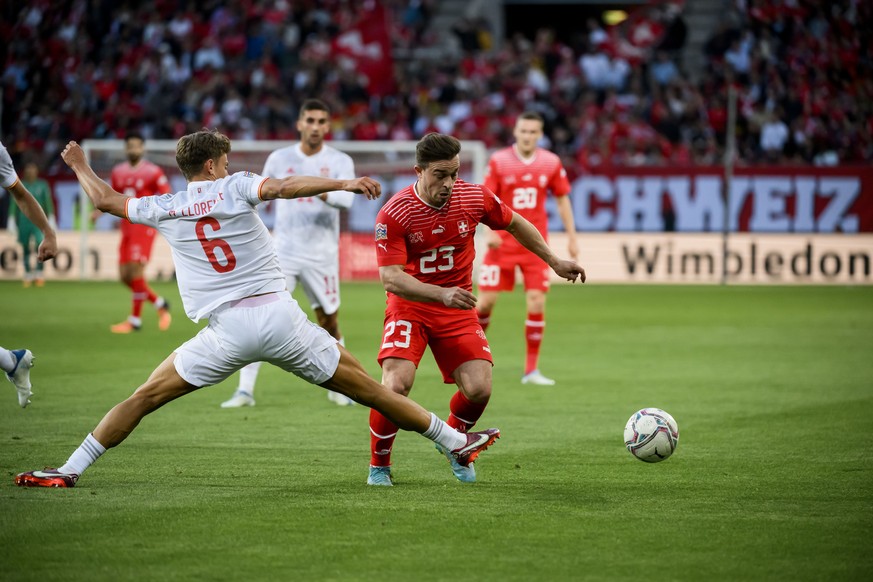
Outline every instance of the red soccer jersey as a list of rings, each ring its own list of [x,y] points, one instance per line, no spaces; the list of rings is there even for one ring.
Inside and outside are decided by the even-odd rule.
[[[376,221],[375,238],[378,266],[404,265],[404,271],[424,283],[445,287],[460,287],[472,292],[472,271],[475,254],[474,239],[476,226],[481,222],[496,230],[506,229],[512,219],[512,210],[502,203],[493,193],[483,186],[458,180],[454,185],[451,197],[441,209],[427,204],[415,192],[412,185],[395,194],[378,213]],[[389,303],[397,303],[401,298],[389,293]]]
[[[134,198],[139,198],[147,196],[164,194],[170,192],[170,185],[162,169],[153,163],[146,160],[142,160],[133,167],[129,162],[124,162],[115,166],[111,173],[111,185],[113,189],[127,196]],[[131,225],[127,219],[122,219],[122,226]]]
[[[558,156],[541,148],[537,148],[532,158],[525,160],[519,157],[513,145],[497,151],[491,156],[483,185],[492,191],[509,207],[532,223],[544,237],[548,235],[548,218],[545,206],[545,202],[548,191],[557,196],[565,196],[570,193],[571,187],[564,168]],[[527,251],[509,233],[499,232],[503,242],[500,249],[507,252],[516,251]]]

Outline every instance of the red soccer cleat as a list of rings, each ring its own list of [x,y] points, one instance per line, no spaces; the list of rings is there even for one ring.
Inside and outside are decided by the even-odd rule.
[[[16,485],[23,487],[43,487],[70,488],[75,486],[79,476],[75,474],[61,473],[56,469],[47,467],[43,470],[32,471],[18,474],[15,478]]]
[[[450,452],[451,454],[461,466],[469,467],[476,459],[478,455],[492,445],[496,439],[500,437],[500,429],[492,428],[484,431],[467,433],[467,444]]]

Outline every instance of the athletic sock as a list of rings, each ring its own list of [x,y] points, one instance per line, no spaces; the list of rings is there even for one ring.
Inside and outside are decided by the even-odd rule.
[[[371,437],[371,458],[370,465],[379,467],[391,465],[391,453],[396,435],[398,430],[397,426],[381,414],[375,410],[371,408],[369,422]]]
[[[237,391],[240,392],[244,392],[251,396],[253,395],[256,380],[261,366],[261,362],[254,362],[244,367],[240,370],[240,379]]]
[[[83,442],[69,458],[65,464],[57,469],[63,473],[80,475],[104,453],[106,452],[106,448],[104,447],[89,433]]]
[[[15,355],[11,351],[4,348],[0,348],[0,369],[8,373],[12,371],[17,363]]]
[[[464,434],[454,429],[431,412],[431,422],[429,427],[422,435],[450,451],[455,450],[463,446],[467,443],[467,438]]]
[[[482,328],[483,332],[486,332],[488,327],[490,323],[491,316],[491,312],[485,312],[477,310],[478,322]]]
[[[132,311],[131,313],[133,317],[140,318],[141,316],[142,307],[144,300],[148,297],[147,286],[143,278],[133,279],[130,285],[133,293],[132,298]]]
[[[526,353],[525,375],[537,369],[540,347],[542,342],[545,324],[543,313],[528,313],[525,323]]]
[[[157,295],[144,279],[142,279],[143,288],[146,294],[146,298],[151,304],[156,304],[159,299]]]
[[[460,390],[455,393],[450,402],[450,409],[451,413],[446,421],[448,425],[460,432],[465,433],[474,426],[481,416],[487,406],[488,400],[481,402],[470,402]]]
[[[153,302],[154,307],[159,310],[162,309],[166,308],[167,304],[166,300],[162,297],[158,296]]]

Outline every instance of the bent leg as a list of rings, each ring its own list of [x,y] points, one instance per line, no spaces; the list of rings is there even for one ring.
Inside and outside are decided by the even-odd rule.
[[[146,382],[139,387],[132,395],[109,411],[92,432],[95,439],[107,449],[117,446],[131,433],[145,416],[171,401],[199,388],[184,381],[173,364],[177,354],[173,353],[154,370]]]
[[[484,412],[491,395],[492,383],[492,363],[486,360],[477,359],[466,362],[457,368],[452,375],[459,389],[450,401],[450,415],[446,423],[461,432],[468,432],[475,424]]]
[[[401,429],[421,433],[427,431],[431,423],[431,413],[412,400],[387,388],[370,377],[357,359],[342,346],[337,345],[341,355],[337,369],[333,377],[320,385],[345,395],[359,403],[376,410]]]

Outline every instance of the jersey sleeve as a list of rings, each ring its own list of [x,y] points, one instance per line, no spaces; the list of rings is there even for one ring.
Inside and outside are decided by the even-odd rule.
[[[407,252],[405,240],[405,230],[394,219],[380,211],[376,218],[375,233],[375,239],[377,262],[379,266],[402,265],[407,264]]]
[[[554,196],[559,197],[568,195],[571,191],[571,186],[568,179],[566,171],[560,161],[558,161],[556,170],[554,173],[550,182],[549,188]]]
[[[342,191],[333,191],[326,194],[326,203],[333,207],[343,209],[350,209],[354,202],[355,196],[354,192]],[[355,179],[354,162],[350,156],[338,156],[337,161],[337,170],[335,176],[336,179],[345,180]]]
[[[250,172],[238,172],[230,177],[226,183],[226,187],[230,193],[244,200],[253,206],[260,204],[263,200],[260,195],[261,189],[267,178],[258,175]]]
[[[499,193],[499,171],[494,155],[489,160],[484,178],[483,185],[489,190],[494,193]]]
[[[0,142],[0,184],[3,188],[10,189],[19,179],[13,165],[11,157],[4,145]]]
[[[125,216],[131,223],[147,225],[153,227],[157,227],[159,220],[159,208],[156,202],[157,196],[144,196],[146,197],[136,198],[130,197],[125,200]]]
[[[275,170],[275,166],[276,156],[274,151],[267,158],[264,165],[261,175],[267,177],[271,177],[275,178],[279,176]]]
[[[481,222],[490,228],[496,230],[503,230],[508,227],[513,217],[513,210],[507,206],[489,189],[483,186],[484,212]]]

